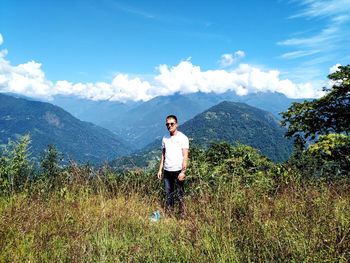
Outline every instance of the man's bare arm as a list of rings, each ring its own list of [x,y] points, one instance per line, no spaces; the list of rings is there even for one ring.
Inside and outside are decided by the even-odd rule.
[[[180,173],[178,177],[179,180],[181,181],[185,179],[185,173],[187,168],[188,156],[188,149],[183,148],[182,151],[183,159],[182,164],[182,168]]]
[[[182,165],[182,172],[186,172],[188,159],[188,154],[189,150],[187,149],[182,149],[183,160]]]
[[[160,162],[159,169],[157,175],[158,178],[161,179],[162,179],[162,174],[164,165],[165,153],[165,148],[163,148],[162,151]]]

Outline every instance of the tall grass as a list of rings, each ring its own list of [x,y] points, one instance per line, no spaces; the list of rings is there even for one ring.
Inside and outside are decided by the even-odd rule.
[[[71,165],[63,169],[56,165],[54,159],[40,175],[32,170],[26,178],[22,178],[26,162],[19,162],[17,166],[13,166],[15,158],[2,158],[0,174],[0,262],[280,262],[350,262],[350,177],[304,178],[301,172],[292,165],[272,163],[251,147],[240,145],[233,148],[227,144],[215,145],[206,152],[199,150],[192,150],[186,185],[186,197],[187,215],[185,219],[178,219],[175,214],[166,215],[162,208],[164,198],[161,183],[155,176],[156,171],[135,170],[118,174],[106,166],[96,170],[88,166]],[[161,210],[161,220],[154,222],[148,219],[154,210]],[[17,178],[17,183],[9,184],[8,178]]]
[[[157,222],[150,221],[149,216],[152,211],[161,209],[161,197],[156,180],[149,172],[135,172],[123,181],[115,175],[114,180],[96,179],[93,184],[83,183],[81,178],[61,188],[43,195],[38,191],[33,191],[30,195],[24,192],[0,199],[0,262],[276,262],[350,262],[350,184],[331,184],[323,182],[306,182],[302,184],[291,183],[279,188],[275,191],[268,190],[262,191],[255,186],[247,186],[234,179],[231,183],[189,194],[186,201],[188,213],[186,219],[180,220],[173,216],[165,216],[163,212],[161,220]]]

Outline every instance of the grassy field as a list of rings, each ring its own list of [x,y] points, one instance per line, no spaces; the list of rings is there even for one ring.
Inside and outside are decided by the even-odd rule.
[[[255,188],[237,184],[233,184],[195,194],[189,194],[187,200],[187,219],[181,220],[173,216],[165,216],[161,209],[161,196],[157,193],[152,194],[139,187],[127,188],[100,185],[97,191],[88,185],[75,184],[46,194],[24,192],[0,199],[0,262],[277,262],[350,262],[350,185],[319,183],[293,184],[272,191],[259,191]],[[159,209],[162,214],[161,220],[157,222],[149,221],[151,212]]]

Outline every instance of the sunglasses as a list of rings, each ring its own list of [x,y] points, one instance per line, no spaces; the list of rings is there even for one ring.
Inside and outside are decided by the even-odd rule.
[[[171,123],[166,123],[167,128],[168,127],[173,126],[176,124],[173,122]]]

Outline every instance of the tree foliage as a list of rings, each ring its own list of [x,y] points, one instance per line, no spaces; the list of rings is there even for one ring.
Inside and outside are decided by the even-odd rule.
[[[42,174],[42,175],[47,182],[49,188],[52,188],[59,179],[60,173],[62,169],[61,169],[59,165],[59,161],[62,160],[62,156],[58,151],[54,145],[50,144],[43,154],[41,162]]]
[[[321,135],[318,141],[310,146],[307,150],[307,154],[316,162],[317,170],[318,175],[326,175],[328,176],[348,174],[350,170],[350,137],[343,134],[330,134],[326,135]]]
[[[206,152],[206,161],[212,165],[216,166],[223,162],[223,160],[224,160],[232,156],[233,150],[233,146],[226,142],[213,142],[211,144]]]
[[[0,157],[0,188],[2,192],[6,193],[10,193],[21,189],[29,177],[32,170],[32,165],[29,158],[30,156],[29,150],[30,138],[29,134],[21,137],[18,141],[10,141],[6,147],[2,150]]]
[[[283,118],[282,125],[287,126],[288,130],[286,136],[295,138],[295,152],[290,161],[304,174],[310,176],[321,176],[332,177],[336,175],[348,175],[350,167],[350,138],[349,134],[350,130],[350,65],[337,67],[339,70],[327,76],[334,85],[330,88],[324,88],[326,94],[321,98],[301,103],[294,103],[287,111],[282,113]],[[306,148],[307,144],[310,147]]]
[[[282,125],[287,126],[288,130],[286,134],[289,137],[300,137],[305,140],[314,139],[318,137],[316,136],[332,133],[342,133],[349,134],[350,130],[350,65],[345,66],[339,66],[339,70],[329,75],[328,78],[333,82],[333,86],[330,88],[322,88],[327,93],[322,98],[309,101],[305,101],[302,103],[293,103],[291,107],[285,112],[282,113],[283,120]]]

